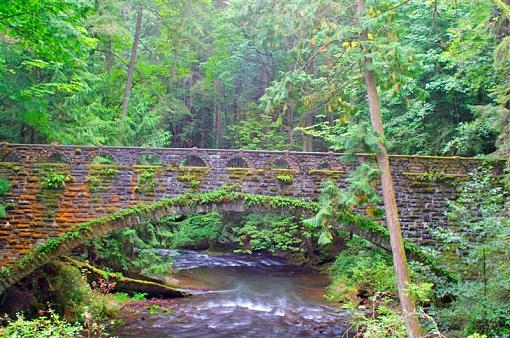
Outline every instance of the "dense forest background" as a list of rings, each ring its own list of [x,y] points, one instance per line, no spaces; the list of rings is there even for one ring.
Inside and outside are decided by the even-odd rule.
[[[0,14],[0,140],[8,142],[222,148],[279,149],[322,151],[330,149],[364,151],[362,144],[370,144],[367,103],[359,60],[360,55],[353,1],[299,0],[94,0],[30,0],[1,4]],[[382,110],[390,153],[472,155],[508,152],[510,84],[509,22],[503,1],[456,0],[398,1],[368,1],[367,24],[372,59],[378,76]]]

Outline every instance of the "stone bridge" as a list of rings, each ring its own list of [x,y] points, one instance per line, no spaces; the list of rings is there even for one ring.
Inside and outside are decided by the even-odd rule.
[[[329,153],[281,152],[236,150],[106,147],[48,145],[18,145],[2,143],[0,147],[0,177],[12,182],[11,189],[0,200],[5,207],[7,215],[0,219],[0,267],[7,267],[39,245],[69,230],[74,226],[137,204],[152,202],[190,192],[209,192],[228,185],[237,191],[246,193],[293,197],[305,200],[315,200],[324,180],[333,180],[342,186],[346,185],[345,177],[360,163],[375,160],[373,155],[357,155],[350,164],[340,160],[341,154]],[[407,238],[419,242],[430,238],[426,226],[445,226],[446,199],[454,196],[456,182],[466,176],[469,170],[480,165],[480,161],[472,158],[447,158],[420,156],[391,156],[391,164],[404,233]]]

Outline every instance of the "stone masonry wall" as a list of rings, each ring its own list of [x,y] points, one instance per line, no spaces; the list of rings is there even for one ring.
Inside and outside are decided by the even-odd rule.
[[[371,155],[358,155],[354,163],[345,164],[339,160],[341,154],[327,153],[283,152],[195,149],[101,147],[46,145],[22,145],[0,144],[0,177],[10,180],[13,186],[1,202],[6,206],[7,216],[0,220],[0,267],[8,264],[47,239],[69,229],[74,225],[144,201],[154,201],[164,197],[170,197],[192,191],[211,191],[229,184],[240,191],[259,194],[291,196],[306,199],[315,199],[324,179],[332,179],[345,187],[345,178],[360,162],[376,160]],[[391,156],[391,165],[404,233],[407,238],[419,242],[430,239],[427,226],[441,227],[446,225],[445,213],[446,199],[454,197],[456,182],[465,177],[469,170],[480,165],[480,160],[465,158],[449,158],[406,156]],[[52,190],[44,186],[47,178],[56,174],[67,174],[67,183],[63,189]],[[116,164],[93,164],[93,158],[105,155],[112,157]],[[143,158],[151,158],[151,164],[141,164]]]

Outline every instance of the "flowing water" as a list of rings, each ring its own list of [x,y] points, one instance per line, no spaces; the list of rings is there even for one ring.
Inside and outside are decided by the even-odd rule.
[[[172,282],[185,286],[195,295],[191,297],[171,300],[171,311],[158,311],[152,314],[147,313],[144,317],[121,327],[113,334],[118,337],[249,337],[342,337],[348,326],[347,312],[339,312],[334,305],[323,300],[324,287],[328,285],[328,278],[312,270],[286,264],[284,260],[272,257],[235,255],[212,256],[191,250],[159,250],[160,254],[172,256],[175,260],[174,267],[179,270]]]

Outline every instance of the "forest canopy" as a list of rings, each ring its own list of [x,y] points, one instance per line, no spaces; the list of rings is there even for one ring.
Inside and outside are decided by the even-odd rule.
[[[0,6],[0,139],[7,142],[224,148],[314,150],[366,151],[373,142],[368,122],[368,110],[360,64],[361,57],[354,1],[250,0],[215,1],[205,0],[32,0],[3,2]],[[377,76],[389,152],[405,154],[473,155],[508,152],[510,67],[508,5],[501,1],[459,0],[401,1],[368,1],[365,21],[373,66]]]

